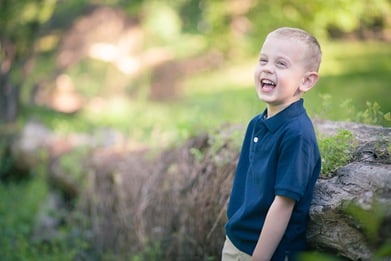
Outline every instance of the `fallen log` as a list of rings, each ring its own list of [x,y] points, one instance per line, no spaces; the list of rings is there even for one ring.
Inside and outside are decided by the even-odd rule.
[[[350,259],[351,260],[373,260],[376,250],[390,238],[391,234],[391,165],[368,162],[354,162],[337,170],[336,176],[330,179],[322,179],[318,180],[314,192],[314,197],[310,211],[310,220],[307,236],[311,247],[323,251],[328,250]]]
[[[325,135],[335,135],[339,129],[350,130],[358,143],[353,162],[338,169],[331,179],[318,179],[314,191],[314,196],[310,212],[310,221],[307,236],[311,247],[323,251],[328,251],[352,260],[373,260],[377,255],[381,255],[379,248],[386,249],[387,255],[391,260],[391,245],[389,240],[391,236],[391,129],[381,127],[352,123],[340,122],[320,121],[315,123],[318,130]]]

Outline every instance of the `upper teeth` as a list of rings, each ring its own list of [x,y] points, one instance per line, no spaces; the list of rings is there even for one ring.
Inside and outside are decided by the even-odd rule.
[[[260,82],[262,82],[262,84],[267,84],[274,85],[274,82],[271,81],[266,79],[264,79]]]

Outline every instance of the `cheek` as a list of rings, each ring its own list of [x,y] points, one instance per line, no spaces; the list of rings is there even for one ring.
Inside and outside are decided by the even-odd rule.
[[[254,79],[259,79],[259,77],[261,70],[259,65],[257,65],[254,70]]]
[[[253,77],[255,85],[257,86],[260,85],[259,74],[260,73],[254,72],[254,77]]]

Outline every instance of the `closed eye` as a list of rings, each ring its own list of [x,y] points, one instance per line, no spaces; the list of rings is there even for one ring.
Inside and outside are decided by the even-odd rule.
[[[261,58],[259,61],[260,63],[264,65],[265,64],[269,61],[268,60],[264,58]]]
[[[276,62],[278,63],[276,63],[278,67],[284,68],[288,66],[288,63],[284,61],[280,60],[278,61]]]

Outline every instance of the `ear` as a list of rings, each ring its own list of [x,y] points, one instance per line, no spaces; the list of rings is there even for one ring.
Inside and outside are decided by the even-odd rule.
[[[319,76],[317,72],[308,72],[304,74],[303,80],[299,87],[300,91],[305,92],[309,91],[312,87],[314,87],[317,82],[319,78]]]

